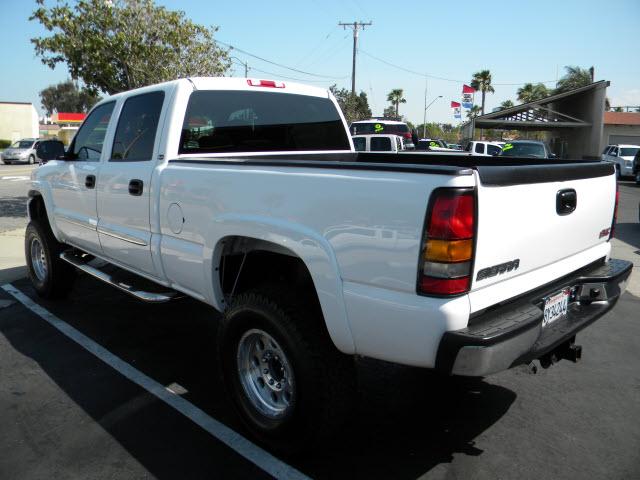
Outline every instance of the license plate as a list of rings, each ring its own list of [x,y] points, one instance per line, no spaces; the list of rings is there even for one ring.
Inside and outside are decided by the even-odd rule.
[[[542,326],[546,326],[567,314],[570,293],[570,289],[566,289],[562,291],[546,298],[544,305],[544,312]]]

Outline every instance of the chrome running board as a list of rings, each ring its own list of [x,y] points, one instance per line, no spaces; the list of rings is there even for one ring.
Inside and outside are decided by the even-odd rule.
[[[149,280],[145,279],[125,270],[107,263],[107,267],[114,271],[110,272],[105,271],[98,267],[89,264],[91,260],[87,260],[75,254],[71,251],[67,251],[60,254],[60,258],[80,270],[138,299],[148,303],[163,303],[184,296],[176,291],[167,289],[157,292],[151,291],[151,288],[142,288],[142,284],[146,287],[157,287],[161,289],[165,287],[154,284]]]

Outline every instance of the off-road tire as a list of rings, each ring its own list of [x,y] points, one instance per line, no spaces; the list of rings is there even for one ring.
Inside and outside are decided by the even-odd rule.
[[[218,363],[224,384],[243,423],[257,441],[279,453],[292,454],[312,448],[330,438],[347,420],[356,397],[356,376],[354,358],[338,351],[330,339],[316,298],[299,294],[287,285],[276,285],[251,291],[238,295],[224,314],[218,333]],[[260,413],[252,404],[242,387],[237,358],[239,341],[246,332],[256,328],[265,331],[277,341],[286,355],[294,373],[296,389],[295,401],[284,418],[274,420]]]
[[[50,299],[63,298],[69,293],[73,286],[76,275],[76,269],[59,258],[59,254],[68,247],[56,240],[48,223],[35,219],[28,224],[25,235],[25,252],[28,274],[34,288],[40,297]],[[34,241],[38,241],[42,247],[42,251],[46,262],[46,272],[43,279],[39,278],[35,271],[31,253],[31,248]]]

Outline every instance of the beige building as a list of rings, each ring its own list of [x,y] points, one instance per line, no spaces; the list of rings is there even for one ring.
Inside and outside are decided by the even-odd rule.
[[[616,144],[627,144],[640,145],[640,113],[632,112],[616,112],[608,111],[604,113],[604,125],[602,141],[602,149],[607,145]]]
[[[0,140],[8,140],[12,142],[25,138],[38,138],[39,132],[39,127],[38,114],[33,104],[25,102],[4,102],[0,101]]]

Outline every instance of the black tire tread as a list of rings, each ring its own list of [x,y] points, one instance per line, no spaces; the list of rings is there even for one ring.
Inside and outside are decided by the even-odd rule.
[[[29,277],[36,291],[41,297],[49,299],[57,299],[66,297],[71,290],[76,276],[76,272],[75,268],[59,258],[59,254],[69,247],[57,241],[47,221],[43,221],[40,219],[32,219],[28,225],[25,234],[25,252]],[[48,262],[49,274],[47,280],[41,285],[33,271],[31,265],[29,245],[31,230],[40,238],[42,245],[46,252]]]
[[[306,438],[293,438],[288,441],[272,443],[258,436],[258,440],[262,441],[281,453],[290,454],[308,449],[329,439],[348,419],[356,396],[356,375],[353,357],[339,352],[333,344],[329,336],[315,295],[305,295],[293,290],[290,285],[277,284],[266,286],[240,294],[235,298],[225,313],[218,338],[220,342],[224,341],[225,320],[233,314],[234,310],[249,305],[267,309],[278,314],[282,325],[309,356],[311,367],[311,381],[316,385],[323,386],[317,391],[323,395],[316,403],[315,411],[319,414],[314,418],[308,418],[309,423],[306,430]]]

